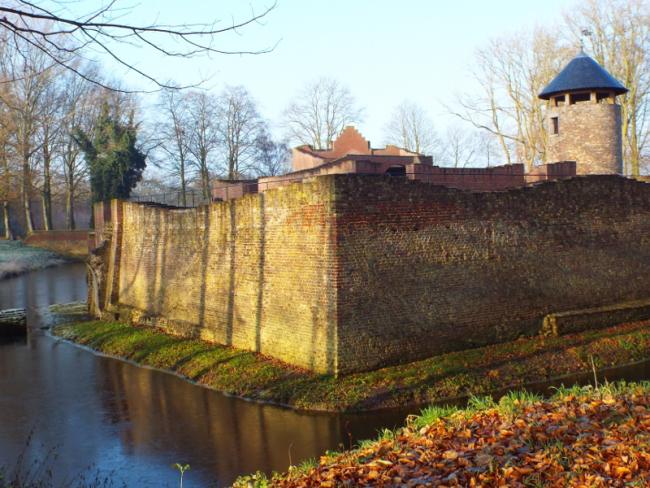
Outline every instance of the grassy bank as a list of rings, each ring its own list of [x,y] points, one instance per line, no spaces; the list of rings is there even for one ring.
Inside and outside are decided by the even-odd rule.
[[[337,411],[357,411],[414,404],[424,405],[442,400],[486,393],[508,387],[516,387],[565,375],[590,371],[593,365],[598,369],[631,363],[650,358],[650,321],[631,323],[603,329],[558,337],[538,337],[519,340],[514,342],[447,354],[404,365],[389,367],[371,372],[354,374],[338,378],[310,373],[257,354],[189,339],[174,337],[148,327],[134,327],[121,323],[94,321],[57,326],[53,333],[110,355],[118,356],[149,366],[169,370],[211,388],[230,394],[251,399],[276,403],[302,409]]]
[[[66,263],[69,259],[51,251],[25,245],[18,241],[8,241],[0,240],[0,280],[32,271]]]
[[[560,390],[548,401],[527,393],[511,393],[496,403],[490,399],[473,398],[467,409],[439,408],[425,409],[421,416],[409,419],[406,427],[395,432],[386,431],[377,440],[362,442],[357,449],[342,453],[331,453],[322,457],[318,463],[308,463],[268,479],[262,474],[241,477],[234,486],[279,487],[392,486],[540,487],[553,486],[561,487],[646,486],[650,479],[650,383],[636,384],[617,383],[594,389],[577,387]]]

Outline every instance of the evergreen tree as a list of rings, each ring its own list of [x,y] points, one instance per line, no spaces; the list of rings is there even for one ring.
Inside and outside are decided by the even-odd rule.
[[[127,123],[121,122],[118,117],[111,115],[108,104],[104,102],[93,131],[86,133],[80,129],[75,130],[74,137],[84,154],[89,172],[92,197],[93,202],[103,201],[115,198],[128,198],[132,190],[142,178],[142,173],[146,166],[146,155],[136,147],[137,127],[133,122],[132,114]]]

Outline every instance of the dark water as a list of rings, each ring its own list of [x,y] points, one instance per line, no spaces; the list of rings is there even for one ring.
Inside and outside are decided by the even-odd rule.
[[[86,293],[84,264],[73,264],[32,273],[0,282],[0,308],[25,307],[29,309],[27,339],[0,343],[0,465],[13,467],[20,453],[26,451],[27,462],[45,459],[52,450],[58,458],[48,460],[62,483],[83,471],[109,473],[129,486],[178,486],[178,474],[169,466],[175,462],[191,464],[191,469],[186,473],[184,487],[227,486],[237,475],[257,471],[286,470],[290,459],[293,463],[322,454],[326,450],[349,445],[351,439],[373,437],[379,428],[402,425],[405,413],[401,412],[357,416],[313,415],[234,399],[191,384],[171,375],[134,366],[117,360],[96,356],[90,352],[50,337],[38,328],[44,319],[36,309],[50,304],[84,300]],[[28,448],[24,449],[31,432],[33,437]]]
[[[129,486],[146,487],[178,487],[178,475],[169,465],[178,462],[192,465],[184,479],[186,487],[226,486],[238,475],[258,471],[286,470],[288,464],[321,455],[325,450],[347,447],[355,440],[374,436],[379,429],[402,425],[406,415],[419,409],[355,415],[306,414],[231,398],[191,384],[174,376],[103,357],[50,337],[39,328],[44,319],[36,310],[50,304],[84,300],[86,295],[84,265],[74,264],[45,270],[0,282],[0,308],[28,307],[29,334],[26,339],[0,343],[0,466],[13,467],[21,452],[26,452],[26,465],[35,460],[52,467],[61,486],[80,473],[102,472]],[[637,380],[650,378],[650,361],[636,366],[612,370],[599,378]],[[562,380],[566,384],[591,381],[591,376],[587,374]],[[548,393],[549,384],[539,384],[532,390]],[[31,432],[30,446],[24,447]]]

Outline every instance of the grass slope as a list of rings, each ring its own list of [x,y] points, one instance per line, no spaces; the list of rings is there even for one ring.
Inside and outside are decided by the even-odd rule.
[[[394,432],[386,431],[377,440],[362,442],[357,449],[342,453],[330,453],[313,462],[290,468],[288,473],[273,475],[270,480],[262,473],[242,477],[235,482],[236,487],[264,487],[273,486],[291,488],[349,486],[393,486],[540,487],[553,486],[562,487],[647,486],[650,478],[650,383],[636,384],[616,383],[596,389],[577,387],[559,390],[549,401],[526,393],[511,393],[496,403],[490,398],[473,398],[467,409],[431,408],[424,410],[421,416],[409,419],[407,426]]]
[[[384,368],[376,371],[348,375],[340,378],[310,373],[261,355],[191,339],[178,338],[149,327],[134,327],[121,323],[93,321],[57,326],[54,334],[111,355],[119,356],[147,366],[170,370],[208,387],[237,396],[285,405],[301,409],[337,411],[359,411],[412,404],[428,404],[442,400],[486,393],[509,387],[516,387],[569,374],[590,371],[592,359],[597,369],[631,363],[650,358],[650,321],[631,323],[603,329],[558,337],[536,337],[470,350],[451,353],[408,364]]]

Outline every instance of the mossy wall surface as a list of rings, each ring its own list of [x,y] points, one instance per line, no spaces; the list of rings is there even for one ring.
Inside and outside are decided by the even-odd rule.
[[[123,202],[121,225],[113,221],[114,233],[122,248],[116,251],[119,286],[111,301],[120,312],[127,312],[134,322],[161,324],[176,333],[199,336],[212,341],[273,356],[289,363],[318,371],[336,371],[335,288],[333,283],[332,208],[332,180],[319,180],[303,185],[294,185],[264,194],[249,195],[239,199],[192,209],[170,209]]]
[[[650,290],[650,185],[616,176],[586,176],[500,192],[469,192],[395,178],[354,175],[333,175],[196,209],[168,209],[114,201],[106,284],[109,307],[129,315],[135,322],[161,324],[175,332],[259,352],[314,371],[338,373],[368,370],[384,365],[408,362],[436,354],[539,334],[545,315],[648,298]]]

